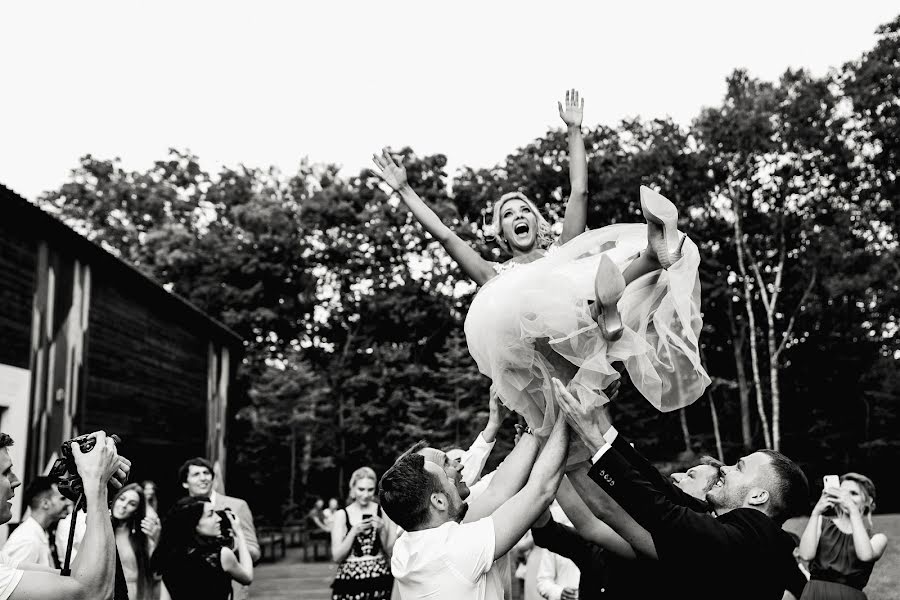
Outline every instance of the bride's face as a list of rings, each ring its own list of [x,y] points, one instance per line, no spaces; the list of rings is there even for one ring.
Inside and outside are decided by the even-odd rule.
[[[501,229],[503,237],[509,245],[511,250],[529,251],[536,245],[538,232],[537,223],[537,217],[526,202],[519,199],[511,199],[503,204],[500,215],[501,223]]]

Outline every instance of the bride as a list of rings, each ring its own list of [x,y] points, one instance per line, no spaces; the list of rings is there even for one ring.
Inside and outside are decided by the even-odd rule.
[[[698,338],[702,323],[700,310],[699,253],[695,244],[677,230],[677,209],[661,195],[642,185],[640,192],[644,224],[617,224],[586,232],[587,164],[581,129],[583,102],[572,89],[558,111],[568,130],[571,190],[559,239],[553,240],[550,226],[530,199],[518,192],[504,194],[492,207],[493,222],[488,234],[513,257],[502,264],[485,260],[446,226],[409,185],[404,168],[385,150],[374,157],[379,177],[395,191],[424,229],[440,242],[466,275],[480,287],[466,317],[465,330],[469,351],[505,405],[524,416],[528,425],[540,433],[549,432],[555,419],[551,378],[558,377],[581,402],[596,404],[609,402],[604,390],[621,376],[613,364],[622,363],[639,392],[661,411],[671,411],[694,402],[711,382],[700,362]]]

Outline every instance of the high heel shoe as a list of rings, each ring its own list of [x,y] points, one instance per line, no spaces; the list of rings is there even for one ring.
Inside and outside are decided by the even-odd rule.
[[[644,217],[648,225],[648,244],[647,251],[658,260],[663,269],[667,269],[680,259],[682,255],[682,248],[686,237],[677,231],[677,209],[673,203],[660,194],[645,186],[641,186],[640,190],[641,206]]]
[[[596,298],[597,322],[605,339],[609,341],[615,341],[622,337],[624,330],[624,325],[618,310],[617,305],[624,292],[626,285],[623,275],[619,269],[605,253],[601,258],[595,276],[594,289]]]

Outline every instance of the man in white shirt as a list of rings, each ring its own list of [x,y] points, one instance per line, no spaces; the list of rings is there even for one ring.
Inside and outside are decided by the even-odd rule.
[[[476,438],[468,450],[464,451],[460,448],[455,448],[447,451],[446,454],[451,461],[458,460],[462,467],[462,478],[470,488],[478,482],[487,460],[495,444],[496,438],[504,416],[498,398],[495,394],[491,394],[489,402],[489,419],[485,428]]]
[[[578,600],[578,584],[581,579],[581,573],[575,563],[565,557],[547,550],[541,557],[541,562],[537,574],[537,589],[542,598],[550,600]]]
[[[80,600],[113,598],[115,570],[115,540],[108,509],[108,484],[120,489],[130,470],[130,461],[118,455],[114,442],[101,431],[90,434],[96,440],[94,446],[88,453],[82,453],[78,445],[73,445],[72,451],[78,472],[82,479],[87,508],[85,537],[82,543],[82,554],[91,558],[79,557],[73,565],[71,576],[61,576],[59,571],[38,565],[11,559],[5,552],[0,552],[0,600],[22,600],[39,598],[43,600]],[[7,448],[14,442],[6,433],[0,433],[0,524],[6,523],[11,519],[10,501],[20,483],[12,469],[12,461]]]
[[[560,483],[567,454],[569,433],[563,418],[556,422],[540,456],[538,443],[532,435],[525,435],[497,471],[489,487],[473,505],[469,506],[462,501],[469,489],[460,476],[460,466],[437,449],[416,447],[400,457],[381,479],[379,497],[386,514],[406,531],[394,546],[391,568],[403,599],[458,600],[469,598],[480,600],[503,600],[503,586],[493,562],[506,554],[550,504]]]
[[[3,548],[10,559],[21,562],[37,564],[47,567],[56,567],[51,554],[49,539],[47,531],[68,513],[70,503],[59,491],[56,485],[47,477],[39,476],[32,481],[25,493],[25,502],[30,506],[30,515],[13,531]]]

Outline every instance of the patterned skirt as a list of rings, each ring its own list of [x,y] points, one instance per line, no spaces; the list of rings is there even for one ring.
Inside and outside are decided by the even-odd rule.
[[[339,564],[332,586],[332,600],[390,600],[393,584],[393,580],[388,563],[384,555],[379,555],[356,560],[345,561]]]

